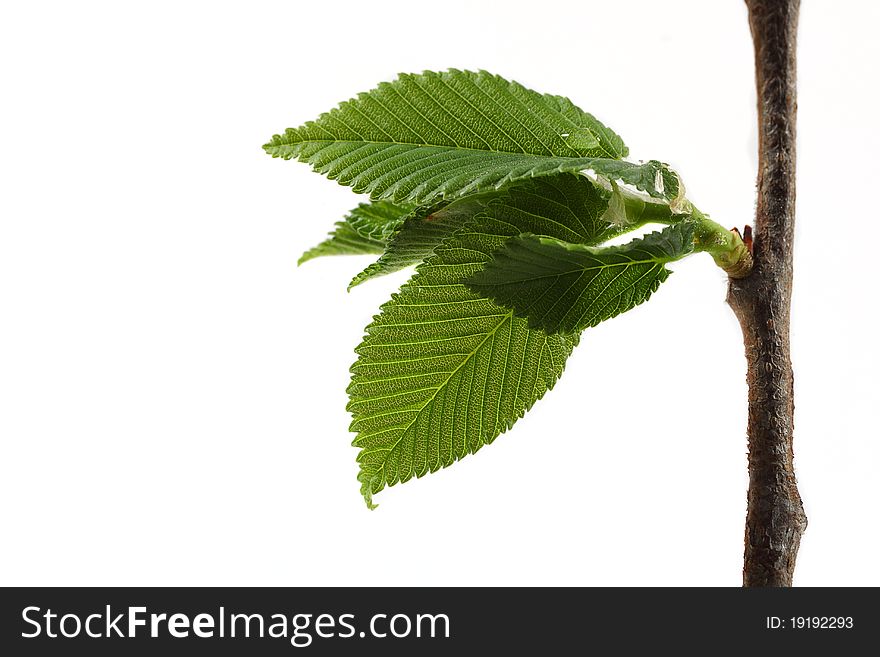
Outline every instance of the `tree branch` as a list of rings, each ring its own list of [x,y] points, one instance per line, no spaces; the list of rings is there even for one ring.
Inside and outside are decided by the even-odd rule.
[[[754,45],[758,99],[759,143],[758,189],[752,274],[744,279],[730,279],[728,300],[742,327],[745,347],[749,393],[748,425],[749,447],[749,483],[745,541],[744,586],[791,586],[799,543],[807,523],[797,488],[793,464],[793,377],[790,358],[789,325],[792,278],[792,252],[795,212],[796,39],[799,0],[746,0]]]

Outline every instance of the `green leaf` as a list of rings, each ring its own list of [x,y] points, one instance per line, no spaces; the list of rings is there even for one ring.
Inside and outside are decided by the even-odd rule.
[[[677,191],[677,179],[665,165],[654,161],[641,165],[620,161],[628,149],[616,134],[565,98],[540,94],[486,72],[449,70],[441,73],[405,74],[349,101],[299,128],[288,128],[283,135],[276,135],[263,147],[271,156],[308,162],[317,171],[374,198],[427,205],[479,191],[499,188],[508,183],[526,178],[591,169],[599,174],[631,184],[654,196],[672,199]]]
[[[670,273],[665,264],[693,253],[693,225],[684,221],[621,246],[595,247],[527,235],[512,238],[493,254],[491,261],[464,282],[470,289],[502,306],[513,309],[517,316],[528,318],[529,326],[552,333],[576,333],[629,310],[646,301]]]
[[[382,253],[386,245],[381,241],[365,237],[359,234],[350,223],[343,221],[335,223],[335,230],[329,233],[329,237],[322,242],[308,250],[300,257],[297,264],[301,265],[306,262],[317,257],[341,255],[357,255]]]
[[[460,282],[481,269],[506,240],[527,231],[585,244],[601,243],[615,234],[616,229],[600,219],[607,205],[606,195],[581,176],[565,174],[522,182],[491,202],[486,211],[444,240],[430,258],[417,267],[416,274],[387,302],[366,330],[366,336],[356,351],[360,357],[352,367],[349,409],[353,416],[351,430],[359,433],[353,443],[359,449],[361,493],[372,508],[372,496],[385,487],[443,468],[488,444],[509,427],[555,384],[578,337],[570,335],[549,335],[529,328],[525,319],[469,290]]]
[[[386,201],[378,202],[361,204],[350,212],[343,221],[337,223],[327,239],[303,254],[297,264],[301,264],[316,257],[338,255],[383,254],[388,239],[400,226],[414,208],[407,205],[396,205]]]
[[[396,204],[385,201],[377,201],[370,203],[363,203],[349,213],[345,220],[361,235],[384,243],[397,231],[407,216],[414,211],[415,207],[409,204]]]
[[[354,278],[349,285],[350,289],[370,279],[395,272],[421,262],[431,255],[437,245],[472,218],[484,208],[489,199],[500,194],[496,192],[487,194],[477,194],[459,199],[447,205],[419,207],[406,218],[388,241],[384,252],[377,261],[371,264]]]

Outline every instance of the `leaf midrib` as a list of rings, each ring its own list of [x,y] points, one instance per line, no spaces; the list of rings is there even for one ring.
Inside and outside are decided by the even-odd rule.
[[[581,275],[586,272],[617,267],[627,267],[644,264],[655,264],[664,265],[672,260],[666,258],[656,257],[642,260],[633,260],[621,263],[605,264],[587,267],[579,266],[569,270],[560,271],[550,274],[520,278],[504,283],[500,283],[485,285],[485,287],[490,287],[515,284],[540,280],[548,278],[559,278],[570,275],[575,274]]]
[[[418,411],[412,420],[407,425],[401,425],[397,428],[401,430],[401,435],[392,445],[386,448],[377,447],[369,450],[369,452],[382,451],[390,453],[397,447],[411,428],[417,422],[425,408],[427,408],[435,399],[440,390],[445,388],[458,371],[468,363],[483,346],[489,338],[494,336],[497,331],[504,322],[512,320],[514,314],[513,309],[506,314],[497,316],[502,318],[491,331],[487,332],[479,344],[472,350],[467,355],[457,367],[451,371],[445,380],[438,386],[434,389],[434,393],[429,397]],[[385,466],[385,462],[383,461],[381,468],[384,472]]]
[[[339,143],[348,144],[370,144],[377,145],[410,146],[421,148],[428,148],[469,151],[477,153],[485,153],[519,155],[540,158],[557,158],[569,160],[600,160],[605,159],[619,161],[614,158],[597,156],[579,156],[534,153],[526,151],[509,151],[493,149],[479,149],[470,147],[454,145],[446,145],[412,142],[365,140],[323,139],[303,139],[298,141],[279,144],[266,144],[265,147],[272,148],[279,148],[285,146],[292,147],[308,143],[333,144]]]

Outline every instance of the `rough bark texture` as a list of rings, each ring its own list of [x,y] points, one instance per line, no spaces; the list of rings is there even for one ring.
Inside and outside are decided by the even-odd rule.
[[[791,586],[799,543],[807,523],[797,488],[793,464],[793,377],[790,356],[789,331],[795,198],[796,37],[799,0],[746,0],[755,51],[759,130],[758,196],[753,251],[754,269],[749,277],[730,281],[727,300],[740,322],[744,336],[749,392],[748,426],[749,448],[749,484],[745,539],[744,586]]]

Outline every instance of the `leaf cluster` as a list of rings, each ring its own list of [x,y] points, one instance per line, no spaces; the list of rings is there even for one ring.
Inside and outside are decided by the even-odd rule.
[[[678,176],[660,161],[628,162],[626,145],[616,133],[564,97],[538,93],[487,72],[452,71],[403,76],[354,98],[314,120],[274,136],[263,148],[274,157],[297,159],[371,199],[352,210],[323,243],[306,252],[299,262],[326,255],[379,254],[378,259],[354,277],[349,287],[415,264],[415,272],[366,328],[348,390],[362,494],[369,506],[379,490],[447,466],[493,442],[555,385],[583,331],[645,302],[671,274],[666,265],[701,249],[698,236],[706,236],[705,216],[691,211]],[[607,241],[651,223],[666,227],[621,245],[608,246]]]

